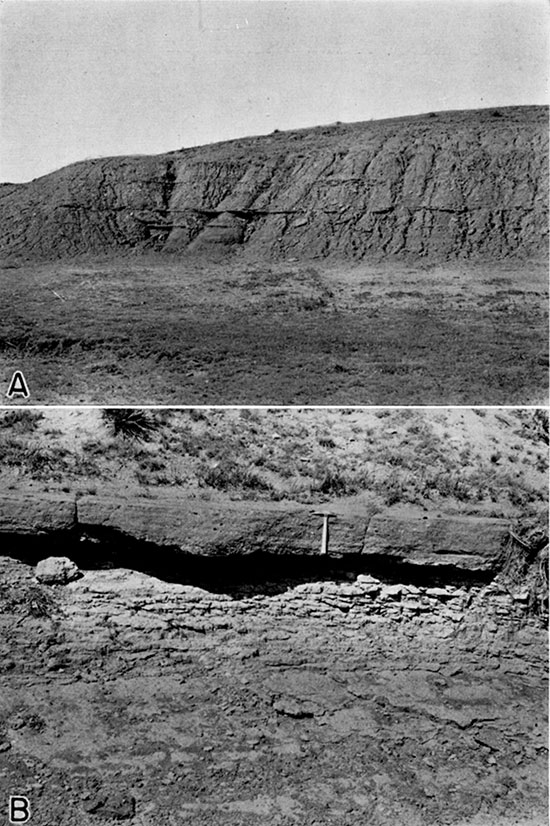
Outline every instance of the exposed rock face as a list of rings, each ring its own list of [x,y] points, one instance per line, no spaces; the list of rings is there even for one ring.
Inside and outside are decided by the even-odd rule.
[[[491,518],[469,517],[450,517],[439,515],[416,518],[389,513],[375,515],[369,523],[362,553],[390,555],[419,564],[445,564],[473,570],[492,570],[501,556],[504,543],[509,535],[507,521]]]
[[[77,566],[69,559],[65,557],[49,557],[40,561],[36,567],[35,576],[38,581],[45,584],[65,584],[79,578],[81,574]]]
[[[256,257],[313,256],[351,258],[399,256],[443,260],[454,257],[545,256],[547,245],[547,107],[526,106],[487,110],[442,113],[376,122],[318,128],[244,139],[152,157],[109,158],[75,164],[27,184],[0,187],[0,254],[52,258],[84,253],[105,254],[130,248],[199,253],[244,248]]]
[[[84,496],[78,503],[78,522],[84,528],[103,528],[112,529],[139,540],[149,541],[160,546],[175,546],[188,553],[212,556],[244,555],[259,552],[274,554],[314,555],[320,553],[322,520],[313,514],[313,508],[281,506],[264,503],[212,503],[199,500],[184,500],[176,505],[163,502],[137,501],[130,503]],[[330,554],[351,554],[360,552],[366,525],[365,517],[340,516],[330,526]]]
[[[125,820],[133,818],[135,811],[135,801],[133,797],[127,793],[116,791],[107,792],[103,791],[93,796],[90,800],[85,802],[83,806],[84,810],[103,819]]]
[[[74,498],[42,494],[38,496],[20,494],[16,496],[0,496],[0,533],[35,534],[46,532],[64,531],[72,529],[76,523],[76,504]]]
[[[90,534],[100,540],[115,535],[200,556],[238,556],[260,553],[278,555],[320,555],[322,519],[314,513],[314,509],[287,503],[231,502],[212,502],[194,499],[183,499],[179,501],[123,500],[88,496],[75,501],[49,497],[28,499],[0,498],[0,533],[49,533],[62,530],[75,530],[75,535]],[[337,504],[330,509],[337,516],[330,524],[328,552],[330,556],[363,555],[387,556],[422,565],[452,565],[459,569],[473,571],[494,571],[498,569],[508,531],[506,519],[452,516],[437,514],[426,516],[390,511],[372,516],[359,510],[340,512]]]

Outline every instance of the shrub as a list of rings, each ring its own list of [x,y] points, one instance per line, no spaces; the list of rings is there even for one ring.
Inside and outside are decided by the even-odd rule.
[[[375,488],[377,493],[382,496],[385,505],[390,506],[406,500],[406,482],[400,472],[392,471],[386,478],[376,484]]]
[[[315,487],[316,490],[323,494],[339,496],[349,492],[349,481],[340,473],[329,468]]]
[[[201,421],[206,419],[207,417],[204,411],[198,408],[191,408],[188,412],[190,419],[195,422]]]
[[[132,439],[140,441],[148,441],[162,426],[160,420],[154,416],[155,414],[145,410],[130,408],[106,408],[102,410],[102,415],[107,424],[111,427],[115,436],[120,435],[124,438]]]

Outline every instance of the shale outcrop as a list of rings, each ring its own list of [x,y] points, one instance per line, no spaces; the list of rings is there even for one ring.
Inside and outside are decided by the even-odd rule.
[[[283,583],[275,592],[264,581],[236,593],[168,582],[127,569],[87,570],[82,578],[61,587],[35,583],[32,568],[11,558],[0,556],[0,670],[3,688],[0,699],[0,793],[6,797],[14,791],[29,798],[35,826],[87,826],[118,822],[220,826],[299,824],[303,826],[395,826],[396,822],[420,826],[539,826],[547,821],[548,743],[546,717],[547,643],[544,622],[525,611],[525,603],[499,584],[435,587],[387,582],[351,572],[348,579]]]
[[[548,210],[547,175],[548,107],[524,106],[487,110],[446,112],[374,122],[328,126],[243,139],[155,156],[120,157],[83,161],[25,184],[0,186],[0,256],[51,259],[82,255],[109,255],[131,250],[202,254],[242,250],[257,258],[314,257],[357,259],[396,257],[420,259],[543,257],[547,250]]]

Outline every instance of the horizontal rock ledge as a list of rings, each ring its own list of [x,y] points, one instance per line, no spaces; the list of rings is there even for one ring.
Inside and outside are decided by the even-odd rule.
[[[76,528],[77,521],[76,514],[76,502],[74,497],[67,497],[45,494],[36,495],[28,494],[17,494],[19,495],[0,496],[0,533],[34,535],[66,531]]]
[[[319,508],[286,503],[244,502],[215,502],[191,499],[163,501],[144,499],[122,500],[89,496],[78,499],[48,495],[32,496],[0,496],[0,534],[44,535],[70,531],[106,538],[115,535],[200,556],[241,556],[255,553],[312,556],[321,554],[322,517],[315,513]],[[337,503],[325,508],[337,517],[330,521],[328,551],[330,556],[358,555],[396,558],[400,561],[421,565],[449,565],[463,570],[488,572],[498,569],[509,530],[507,520],[472,516],[452,516],[441,514],[419,515],[413,512],[383,512],[372,516],[358,509],[354,511]]]
[[[178,547],[186,553],[209,556],[243,555],[257,553],[312,555],[320,554],[322,518],[313,514],[316,508],[277,503],[241,502],[216,503],[199,500],[183,500],[178,504],[143,500],[129,503],[91,497],[78,500],[78,522],[83,528],[115,530],[133,538],[163,546]],[[360,554],[368,519],[358,516],[341,515],[331,522],[329,552],[336,555]]]
[[[506,520],[486,517],[429,515],[420,518],[390,513],[379,513],[372,517],[366,532],[362,553],[394,556],[402,561],[432,565],[450,565],[467,570],[490,571],[497,567],[502,555],[504,545],[509,535],[509,526]]]

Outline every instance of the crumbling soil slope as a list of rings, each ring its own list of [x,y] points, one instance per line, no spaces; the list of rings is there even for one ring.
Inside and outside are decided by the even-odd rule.
[[[50,259],[83,254],[106,254],[127,249],[204,253],[244,249],[255,257],[331,257],[356,259],[395,256],[444,260],[458,256],[498,259],[509,256],[538,257],[546,254],[547,221],[547,107],[525,106],[488,110],[445,112],[376,122],[341,124],[238,140],[150,157],[121,157],[83,161],[23,185],[0,187],[0,255]]]

